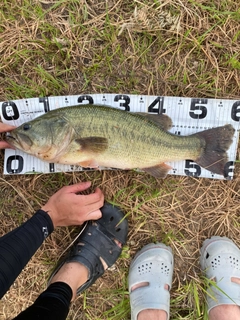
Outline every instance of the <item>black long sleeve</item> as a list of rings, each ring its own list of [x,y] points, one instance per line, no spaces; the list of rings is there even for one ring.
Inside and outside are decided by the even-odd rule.
[[[52,233],[53,229],[54,229],[52,221],[50,217],[46,212],[42,210],[38,210],[30,219],[20,226],[0,238],[0,300],[10,287],[34,254],[41,245],[48,235]]]

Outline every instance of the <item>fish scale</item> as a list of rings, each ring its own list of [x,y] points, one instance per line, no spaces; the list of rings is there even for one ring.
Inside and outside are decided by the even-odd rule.
[[[78,105],[54,110],[18,127],[6,138],[11,145],[17,148],[46,161],[72,165],[76,164],[85,167],[112,167],[122,169],[131,169],[138,168],[144,170],[157,178],[165,177],[170,167],[164,162],[191,159],[215,173],[223,174],[224,164],[228,161],[226,151],[232,142],[232,138],[235,130],[231,125],[227,125],[207,130],[188,136],[182,136],[174,135],[166,131],[170,123],[168,115],[143,115],[105,106],[93,105]]]

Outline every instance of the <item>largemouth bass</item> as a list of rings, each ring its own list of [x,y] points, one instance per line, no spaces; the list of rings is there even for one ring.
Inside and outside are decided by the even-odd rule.
[[[173,135],[167,131],[171,125],[171,119],[166,115],[159,115],[132,113],[111,107],[95,105],[78,106],[69,107],[56,109],[22,125],[10,132],[6,139],[9,144],[29,154],[48,162],[75,165],[94,168],[103,167],[110,167],[129,170],[137,168],[147,172],[157,178],[164,178],[172,167],[164,163],[168,161],[174,161],[190,159],[214,173],[224,175],[224,166],[228,159],[226,152],[231,144],[235,130],[230,124],[196,133],[188,136]]]

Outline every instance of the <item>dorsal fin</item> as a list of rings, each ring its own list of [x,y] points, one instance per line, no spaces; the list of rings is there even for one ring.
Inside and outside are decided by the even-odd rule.
[[[170,117],[164,114],[155,114],[144,112],[136,112],[132,114],[137,114],[148,119],[149,120],[153,122],[162,128],[163,130],[168,131],[172,126],[172,121]]]

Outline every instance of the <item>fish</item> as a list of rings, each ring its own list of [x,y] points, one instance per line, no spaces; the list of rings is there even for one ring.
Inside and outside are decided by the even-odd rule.
[[[55,109],[28,122],[24,123],[9,133],[5,139],[12,147],[17,148],[46,162],[73,165],[77,165],[88,168],[96,168],[107,167],[126,170],[139,169],[157,178],[164,178],[172,168],[167,162],[191,159],[204,168],[216,174],[224,175],[224,167],[228,159],[227,151],[231,144],[235,130],[231,124],[209,129],[186,136],[175,135],[167,131],[172,127],[172,119],[165,114],[157,114],[130,112],[108,106],[89,104],[87,105],[78,105]]]

